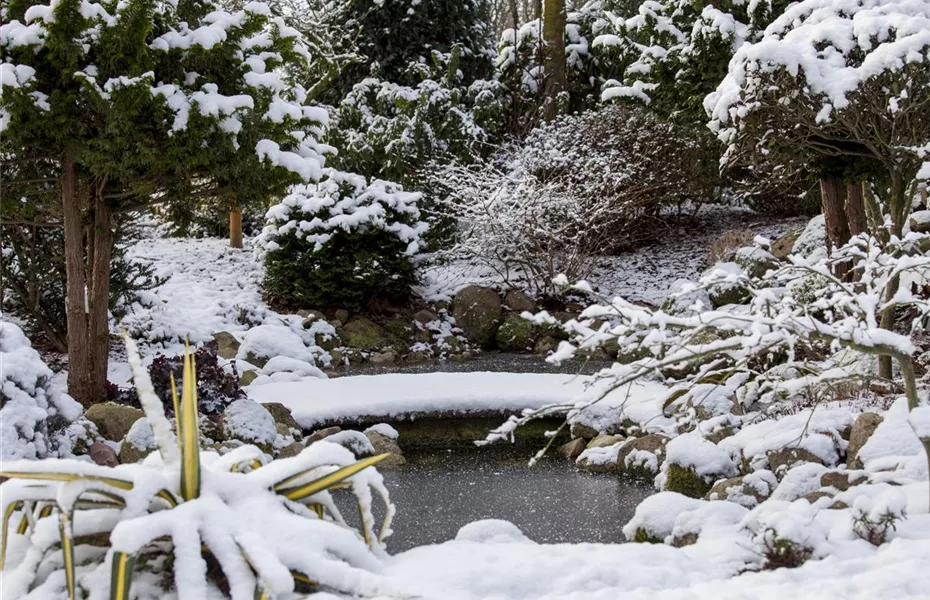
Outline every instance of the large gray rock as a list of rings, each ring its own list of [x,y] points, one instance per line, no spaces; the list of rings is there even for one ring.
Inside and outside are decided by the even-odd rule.
[[[823,460],[806,449],[800,448],[781,448],[783,449],[768,452],[767,455],[770,470],[778,477],[782,477],[788,470],[797,465],[803,463],[809,463],[824,464]]]
[[[631,477],[646,479],[650,479],[656,475],[664,457],[665,451],[669,438],[660,434],[650,434],[630,440],[620,448],[617,461],[618,471]]]
[[[501,299],[494,290],[473,285],[464,288],[457,293],[453,301],[452,312],[458,327],[462,329],[469,340],[485,348],[492,348],[495,341],[495,336],[502,317],[502,308]]]
[[[763,470],[750,474],[727,479],[716,482],[706,496],[705,500],[728,500],[751,509],[768,498],[779,484],[771,471]]]
[[[772,243],[771,250],[772,255],[777,259],[783,260],[784,259],[793,252],[796,241],[800,235],[801,231],[800,229],[794,229],[787,232],[778,238]]]
[[[273,402],[271,403],[263,403],[264,408],[270,413],[277,424],[282,424],[289,429],[300,429],[299,425],[293,417],[291,412],[284,404]]]
[[[503,299],[503,305],[512,311],[518,314],[525,312],[535,313],[538,309],[537,305],[523,290],[513,289],[507,292]]]
[[[534,329],[532,323],[517,314],[508,314],[504,319],[496,333],[495,339],[497,346],[500,350],[512,352],[523,352],[532,349],[534,344]]]
[[[85,417],[96,425],[98,432],[106,439],[113,441],[120,441],[126,436],[133,424],[144,416],[144,411],[128,406],[107,403],[93,405],[85,412]]]
[[[564,444],[557,449],[558,454],[565,457],[573,460],[579,456],[585,449],[587,444],[583,438],[577,438]]]
[[[365,435],[371,443],[375,450],[375,454],[388,454],[389,456],[378,464],[379,467],[390,467],[399,466],[405,464],[406,460],[400,448],[395,440],[376,431],[366,431]]]
[[[883,421],[883,417],[877,413],[869,412],[862,412],[856,419],[851,429],[847,451],[847,464],[852,468],[861,468],[861,461],[858,460],[858,453],[879,426]]]
[[[241,344],[232,334],[224,331],[213,333],[213,337],[217,345],[217,355],[225,359],[232,359],[236,357]]]
[[[115,467],[120,463],[114,450],[111,446],[103,442],[94,442],[89,448],[88,453],[91,459],[97,464],[102,466]]]
[[[306,440],[306,445],[309,445],[317,441],[319,441],[342,431],[340,427],[336,426],[333,426],[314,431]]]

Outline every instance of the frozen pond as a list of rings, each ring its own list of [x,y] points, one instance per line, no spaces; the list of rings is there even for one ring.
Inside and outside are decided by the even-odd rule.
[[[595,474],[578,471],[567,459],[555,456],[545,459],[531,469],[526,463],[534,450],[526,448],[513,449],[505,446],[470,450],[440,450],[407,452],[408,464],[395,470],[384,470],[385,481],[397,510],[393,527],[394,533],[388,540],[388,552],[397,553],[417,546],[451,540],[463,525],[477,520],[489,518],[503,519],[514,523],[531,539],[540,543],[623,542],[622,527],[632,516],[637,504],[653,492],[652,487],[622,479],[613,474]],[[357,512],[346,507],[342,514],[352,518]]]

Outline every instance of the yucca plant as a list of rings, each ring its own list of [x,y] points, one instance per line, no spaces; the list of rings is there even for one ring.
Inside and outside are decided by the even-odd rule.
[[[139,464],[104,467],[73,459],[8,462],[0,465],[0,476],[9,479],[0,486],[2,525],[1,571],[7,567],[7,549],[19,559],[3,576],[3,598],[12,600],[30,594],[42,598],[81,597],[129,600],[132,584],[138,597],[157,597],[162,589],[174,587],[180,600],[209,598],[211,584],[235,600],[285,598],[309,586],[358,594],[372,593],[373,577],[394,510],[379,472],[368,468],[387,456],[382,454],[358,462],[346,448],[322,441],[312,445],[293,458],[272,461],[255,446],[242,446],[224,455],[200,450],[194,360],[189,350],[185,354],[181,397],[172,382],[177,427],[174,432],[131,340],[126,341],[139,399],[154,431],[159,450]],[[361,532],[348,527],[329,493],[338,487],[353,491],[361,517]],[[376,536],[371,491],[378,492],[386,507],[385,518]],[[163,581],[173,572],[175,584]]]

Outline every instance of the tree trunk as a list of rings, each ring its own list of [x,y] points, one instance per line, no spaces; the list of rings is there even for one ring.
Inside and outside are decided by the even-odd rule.
[[[825,220],[826,235],[828,248],[830,252],[846,243],[850,237],[849,225],[846,220],[845,203],[845,187],[840,179],[830,178],[821,178],[820,183],[822,198],[822,207]]]
[[[237,206],[230,211],[229,216],[230,240],[230,247],[235,248],[243,248],[242,221],[242,212],[241,207]]]
[[[543,38],[545,45],[545,61],[544,65],[545,81],[545,92],[544,96],[546,103],[545,115],[547,120],[553,120],[559,113],[559,95],[567,89],[566,76],[565,31],[566,23],[565,0],[544,0],[542,18]]]
[[[858,183],[847,184],[846,203],[846,215],[851,236],[855,236],[869,231],[863,196],[862,184]]]
[[[62,159],[62,204],[65,241],[67,340],[69,362],[68,393],[85,406],[106,401],[107,367],[109,345],[108,312],[110,265],[113,242],[113,235],[110,211],[103,200],[102,184],[94,189],[78,178],[72,154],[66,151]],[[93,221],[90,227],[84,228],[84,217],[89,207],[93,212]]]

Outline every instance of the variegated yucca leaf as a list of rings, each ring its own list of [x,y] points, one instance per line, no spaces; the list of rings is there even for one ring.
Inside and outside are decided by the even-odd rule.
[[[135,558],[132,554],[121,552],[114,552],[112,557],[111,578],[111,600],[129,600],[132,577],[135,563]]]
[[[182,395],[180,405],[181,414],[176,416],[180,423],[180,446],[182,463],[180,488],[182,498],[186,501],[199,497],[200,492],[201,474],[197,393],[194,358],[187,347],[185,354],[183,368]]]
[[[386,453],[367,458],[339,469],[305,484],[292,487],[282,487],[288,483],[295,481],[313,469],[311,469],[289,477],[273,487],[275,491],[290,500],[298,502],[317,493],[331,489],[362,470],[387,458],[390,455]]]

